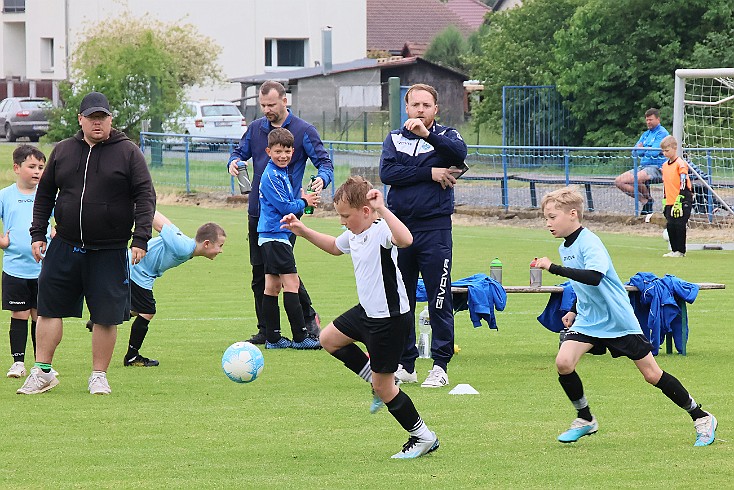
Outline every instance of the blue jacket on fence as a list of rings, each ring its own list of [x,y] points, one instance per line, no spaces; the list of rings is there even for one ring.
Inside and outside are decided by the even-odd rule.
[[[481,327],[481,319],[485,320],[491,329],[497,329],[496,320],[494,310],[503,311],[506,305],[507,299],[506,292],[500,283],[492,279],[485,274],[477,274],[451,282],[453,287],[466,287],[468,291],[466,301],[458,301],[455,297],[453,305],[454,311],[462,311],[468,309],[470,314],[470,318],[475,328]],[[428,301],[423,280],[419,278],[416,294],[416,301],[421,302]]]
[[[690,304],[695,301],[699,289],[698,285],[687,282],[671,275],[665,275],[662,279],[649,272],[639,272],[630,278],[629,284],[638,288],[640,292],[630,292],[630,300],[641,327],[643,331],[650,340],[653,346],[653,355],[657,355],[659,348],[667,333],[672,333],[673,338],[676,349],[679,353],[683,353],[684,337],[688,332],[683,330],[683,318],[677,300],[681,299]]]
[[[552,293],[544,310],[537,318],[542,325],[549,330],[557,333],[562,331],[564,327],[562,321],[562,317],[571,310],[576,299],[576,295],[572,287],[570,282],[565,282],[559,285],[563,287],[563,293]]]

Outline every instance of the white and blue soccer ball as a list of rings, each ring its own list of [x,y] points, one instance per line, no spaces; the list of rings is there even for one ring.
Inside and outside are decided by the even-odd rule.
[[[222,357],[222,368],[227,377],[233,381],[239,383],[248,383],[253,381],[259,377],[262,372],[264,365],[264,359],[262,354],[258,347],[251,343],[247,342],[236,342],[227,348]]]

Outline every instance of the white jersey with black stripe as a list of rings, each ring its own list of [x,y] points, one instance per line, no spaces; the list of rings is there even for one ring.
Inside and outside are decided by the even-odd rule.
[[[392,242],[392,233],[384,220],[378,219],[366,230],[359,234],[355,234],[348,230],[336,238],[336,247],[344,253],[351,255],[354,268],[359,302],[370,318],[383,318],[400,315],[409,311],[409,303],[404,283],[397,265],[397,248]]]

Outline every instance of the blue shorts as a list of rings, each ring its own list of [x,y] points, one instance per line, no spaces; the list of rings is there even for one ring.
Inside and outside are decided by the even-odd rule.
[[[73,246],[57,239],[51,241],[45,255],[39,279],[38,315],[54,318],[81,317],[85,298],[92,322],[102,325],[118,325],[130,319],[130,294],[129,261],[126,249],[92,250]]]
[[[414,328],[414,317],[412,313],[408,312],[399,316],[382,318],[369,318],[361,305],[357,305],[333,320],[334,326],[342,333],[348,337],[365,344],[370,357],[371,371],[378,373],[394,373],[397,369],[410,328]]]
[[[644,171],[648,176],[650,178],[649,183],[653,184],[662,183],[662,172],[661,168],[656,165],[649,165],[641,168],[640,171]]]

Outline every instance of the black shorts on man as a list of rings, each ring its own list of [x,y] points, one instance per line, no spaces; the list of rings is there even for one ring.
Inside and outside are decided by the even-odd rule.
[[[278,241],[273,240],[262,243],[261,248],[264,265],[264,270],[265,274],[290,274],[297,273],[295,259],[292,246],[288,244]]]
[[[372,318],[368,317],[363,307],[358,304],[338,317],[333,322],[335,327],[342,333],[350,338],[363,343],[366,347],[369,354],[371,370],[377,373],[394,373],[397,369],[409,329],[414,327],[414,316],[409,312],[398,316],[382,318]]]
[[[37,308],[38,284],[38,279],[26,279],[15,277],[2,271],[2,309],[9,311],[25,311]]]
[[[82,317],[83,303],[85,298],[92,322],[102,325],[118,325],[130,319],[130,295],[129,262],[127,249],[112,249],[92,250],[73,246],[55,238],[48,247],[39,279],[38,312],[39,316],[55,318]]]

